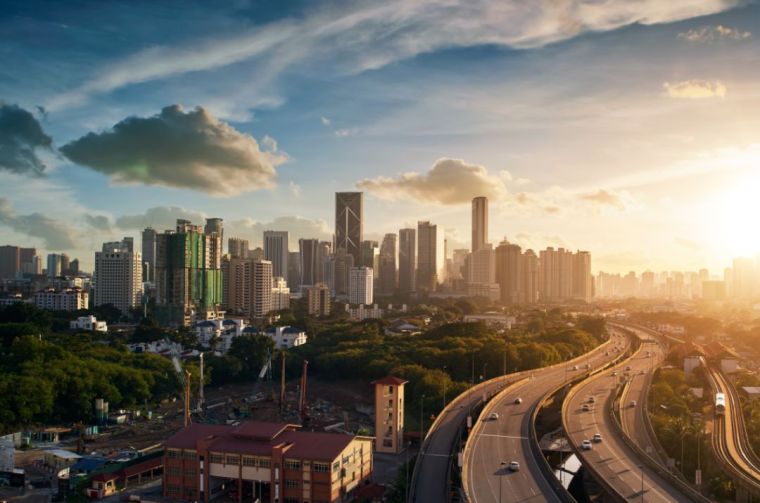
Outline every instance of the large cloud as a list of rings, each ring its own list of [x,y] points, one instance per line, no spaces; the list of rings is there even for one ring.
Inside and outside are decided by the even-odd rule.
[[[249,240],[252,246],[261,245],[264,230],[275,230],[288,231],[290,234],[291,250],[297,249],[299,238],[316,238],[329,241],[332,236],[331,229],[324,220],[313,220],[296,216],[284,216],[276,218],[269,222],[261,222],[250,219],[233,220],[224,222],[225,237],[241,237]],[[212,215],[180,207],[154,207],[149,209],[143,214],[121,216],[116,219],[115,226],[127,230],[141,230],[150,226],[160,231],[174,228],[177,219],[186,219],[198,224],[203,224],[206,218]]]
[[[72,161],[108,175],[116,182],[139,183],[193,189],[216,195],[231,195],[274,186],[276,177],[275,167],[286,160],[286,156],[275,149],[262,149],[252,136],[239,132],[228,124],[217,119],[201,107],[185,112],[179,104],[163,108],[159,114],[148,118],[130,117],[116,124],[110,131],[89,134],[62,147],[61,151]],[[267,145],[277,145],[272,141],[266,141]]]
[[[17,215],[14,211],[10,202],[4,198],[0,198],[0,225],[8,226],[16,232],[43,240],[46,250],[69,250],[76,247],[75,232],[67,225],[60,221],[52,219],[40,213],[33,213],[25,215]]]
[[[426,174],[412,172],[403,174],[396,178],[382,177],[360,180],[356,187],[370,192],[383,199],[413,199],[419,202],[449,205],[468,203],[476,196],[485,196],[495,201],[506,196],[507,192],[505,180],[511,179],[506,171],[498,176],[489,175],[485,167],[468,163],[460,159],[440,158]]]
[[[727,87],[720,81],[710,81],[694,79],[677,82],[665,82],[663,86],[666,92],[669,97],[687,99],[700,99],[717,97],[724,98],[727,93]]]
[[[53,153],[53,143],[51,137],[46,134],[38,121],[30,112],[17,106],[0,102],[0,170],[6,170],[18,173],[38,175],[43,174],[46,166],[39,154],[46,152]]]

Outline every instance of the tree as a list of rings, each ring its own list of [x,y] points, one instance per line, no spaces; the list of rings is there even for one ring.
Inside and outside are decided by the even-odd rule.
[[[268,355],[271,355],[274,349],[274,342],[270,338],[263,335],[255,334],[245,334],[233,339],[228,356],[236,358],[240,361],[242,367],[240,374],[241,378],[246,379],[253,379],[257,376],[263,365]]]

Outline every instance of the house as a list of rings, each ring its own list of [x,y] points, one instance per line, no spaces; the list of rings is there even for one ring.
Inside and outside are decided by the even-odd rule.
[[[273,340],[276,348],[283,349],[287,349],[305,344],[307,341],[307,336],[304,331],[288,326],[279,326],[275,327],[271,327],[262,333]]]
[[[98,321],[95,316],[82,316],[70,322],[70,330],[78,330],[102,332],[107,332],[108,330],[107,323],[104,321]]]

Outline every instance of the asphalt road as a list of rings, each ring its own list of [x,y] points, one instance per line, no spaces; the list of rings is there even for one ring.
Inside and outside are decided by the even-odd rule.
[[[467,486],[470,500],[479,503],[502,502],[559,501],[541,469],[539,463],[544,461],[534,459],[528,438],[531,414],[549,392],[580,373],[587,372],[586,364],[595,369],[612,360],[627,348],[629,341],[621,332],[614,330],[612,334],[612,347],[602,347],[582,359],[557,366],[536,370],[533,375],[508,387],[490,402],[484,411],[480,424],[476,425],[466,450],[465,475],[468,481]],[[520,465],[519,471],[510,471],[506,464],[516,460]],[[495,421],[487,418],[494,411],[499,417]],[[519,397],[523,403],[515,403]]]
[[[662,502],[685,502],[693,500],[683,494],[673,485],[643,463],[633,449],[617,436],[617,430],[609,413],[614,388],[617,380],[625,379],[626,375],[630,376],[634,384],[645,383],[648,377],[639,372],[648,372],[653,364],[652,357],[647,357],[645,352],[653,349],[654,344],[643,344],[632,358],[580,384],[566,403],[564,422],[571,445],[580,446],[583,440],[591,440],[595,433],[601,434],[602,442],[594,443],[591,450],[579,450],[578,454],[585,466],[590,467],[623,499],[631,501]],[[641,408],[646,385],[632,387],[627,394],[627,401],[622,405],[631,409]],[[626,411],[623,415],[635,439],[641,436],[639,422],[643,417],[636,411]],[[589,405],[589,411],[582,411],[583,404]],[[629,405],[631,400],[637,400],[634,408]],[[657,349],[657,354],[661,355],[661,350]],[[589,402],[593,395],[594,403]]]

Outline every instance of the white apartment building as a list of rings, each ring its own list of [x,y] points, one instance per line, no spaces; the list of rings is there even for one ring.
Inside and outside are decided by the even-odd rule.
[[[373,269],[369,267],[351,267],[349,275],[349,303],[354,304],[369,305],[373,303]]]
[[[103,243],[102,251],[95,253],[94,290],[94,306],[112,304],[122,312],[127,313],[130,309],[140,305],[142,290],[142,262],[141,253],[134,251],[132,238],[125,238],[122,242]]]

